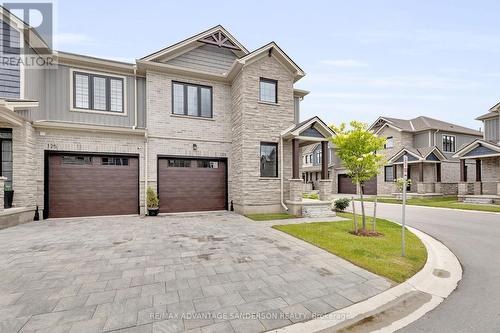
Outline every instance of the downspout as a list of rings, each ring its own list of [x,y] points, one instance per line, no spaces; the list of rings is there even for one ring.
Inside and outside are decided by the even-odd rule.
[[[147,199],[148,179],[148,135],[146,131],[144,135],[145,139],[144,159],[144,203],[145,215],[147,211]]]
[[[284,187],[283,162],[283,138],[280,134],[280,153],[281,151],[280,158],[280,183],[281,187],[280,190],[280,194],[281,204],[283,208],[287,211],[289,210],[287,206],[285,205],[284,200]]]
[[[137,98],[138,94],[137,81],[137,68],[138,67],[134,66],[134,99],[135,103],[134,114],[134,124],[133,129],[136,129],[137,127],[138,113],[138,102]]]

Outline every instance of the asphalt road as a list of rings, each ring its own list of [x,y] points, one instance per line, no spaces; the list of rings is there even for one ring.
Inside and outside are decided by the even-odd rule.
[[[430,235],[444,243],[458,258],[463,268],[463,277],[455,291],[439,306],[412,324],[399,331],[407,333],[420,332],[451,332],[455,333],[460,332],[500,332],[500,214],[473,212],[412,206],[407,206],[406,215],[406,223]],[[377,204],[377,217],[401,222],[401,206],[390,204]],[[372,204],[368,203],[368,214],[372,214]]]

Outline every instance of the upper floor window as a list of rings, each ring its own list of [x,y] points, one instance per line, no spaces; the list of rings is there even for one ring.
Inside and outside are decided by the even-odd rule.
[[[443,142],[443,151],[446,152],[455,152],[456,145],[455,143],[456,139],[455,136],[449,135],[444,135],[442,136]]]
[[[198,117],[211,118],[213,117],[212,109],[212,87],[178,82],[173,82],[172,97],[172,114],[183,115]]]
[[[273,103],[278,103],[277,96],[278,82],[275,80],[263,78],[260,78],[260,101],[264,102]]]
[[[386,138],[386,142],[384,146],[385,149],[392,148],[394,147],[394,138],[391,136]]]
[[[278,177],[278,158],[277,154],[278,150],[278,146],[277,143],[266,143],[262,142],[260,146],[260,173],[261,177]]]
[[[73,109],[122,113],[124,112],[124,78],[120,77],[103,75],[94,73],[74,71],[73,74],[73,106],[72,104]]]

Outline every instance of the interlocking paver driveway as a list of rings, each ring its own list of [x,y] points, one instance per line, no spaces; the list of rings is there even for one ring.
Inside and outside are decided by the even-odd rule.
[[[241,216],[230,213],[213,213],[209,214],[169,216],[155,218],[125,217],[90,218],[55,220],[31,223],[0,231],[0,332],[98,332],[119,330],[125,332],[259,332],[287,325],[339,309],[378,293],[390,287],[389,282],[320,249],[270,228],[268,224],[252,222]]]

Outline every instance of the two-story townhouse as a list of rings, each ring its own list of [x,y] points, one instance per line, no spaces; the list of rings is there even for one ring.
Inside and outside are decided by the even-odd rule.
[[[308,92],[294,88],[294,83],[306,74],[273,42],[250,52],[223,27],[217,26],[131,63],[125,63],[57,51],[58,66],[49,68],[17,68],[13,73],[3,73],[0,95],[0,136],[2,151],[2,181],[14,191],[13,208],[0,212],[0,219],[8,215],[10,220],[32,220],[36,210],[46,218],[59,217],[135,214],[145,212],[145,191],[150,186],[158,190],[160,200],[160,211],[164,213],[232,209],[240,213],[281,211],[289,209],[284,201],[293,196],[290,189],[299,177],[299,145],[325,141],[334,133],[317,117],[299,123],[299,103]],[[21,47],[23,22],[15,25],[3,19],[4,32],[17,36],[17,49]]]
[[[408,176],[411,180],[411,184],[408,189],[411,195],[417,196],[452,195],[458,193],[459,174],[460,162],[452,156],[462,147],[482,136],[482,132],[447,122],[424,116],[420,116],[409,120],[386,117],[380,117],[368,128],[381,137],[386,138],[385,148],[380,152],[385,158],[387,163],[377,178],[377,194],[384,195],[395,193],[396,189],[394,180],[403,176],[403,156],[408,156]],[[477,170],[469,163],[464,166],[465,173],[469,179],[474,179]]]
[[[470,202],[491,203],[493,202],[500,203],[500,102],[488,110],[489,112],[475,119],[482,121],[484,125],[484,137],[473,141],[458,150],[454,156],[460,160],[460,171],[459,200]],[[467,177],[466,166],[470,161],[475,162],[476,178],[471,178]]]

